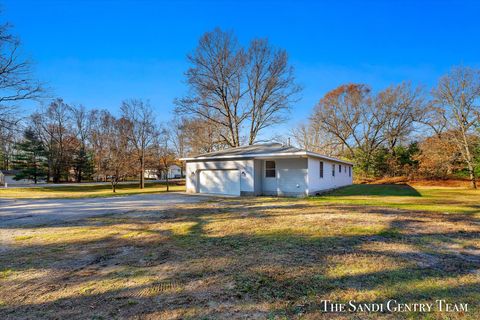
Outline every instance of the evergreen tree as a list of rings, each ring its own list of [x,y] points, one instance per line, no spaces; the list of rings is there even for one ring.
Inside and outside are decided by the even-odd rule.
[[[94,172],[93,158],[92,154],[86,151],[83,146],[74,152],[73,159],[73,167],[75,175],[75,182],[81,182],[87,180],[87,181],[92,180],[92,176]]]
[[[23,141],[17,145],[18,154],[14,160],[15,168],[20,170],[13,179],[20,180],[24,179],[33,180],[35,184],[40,180],[46,178],[47,172],[47,163],[46,152],[42,142],[32,129],[28,128],[24,133]]]

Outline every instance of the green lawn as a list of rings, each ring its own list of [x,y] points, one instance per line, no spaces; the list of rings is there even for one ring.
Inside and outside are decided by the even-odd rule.
[[[421,186],[412,186],[404,184],[396,185],[382,185],[362,184],[345,187],[322,196],[311,197],[310,200],[322,203],[353,205],[377,206],[400,209],[450,213],[480,214],[480,190],[460,188]]]
[[[57,186],[27,187],[29,188],[0,188],[0,198],[38,199],[43,198],[85,198],[100,197],[121,196],[145,193],[151,193],[166,192],[166,185],[163,183],[146,183],[144,189],[140,189],[137,182],[134,183],[122,184],[117,185],[116,193],[112,192],[111,184],[89,184]],[[170,186],[170,191],[184,191],[185,187],[172,184]]]
[[[465,189],[362,185],[345,188],[327,196],[311,199],[297,199],[264,197],[213,199],[199,203],[178,205],[162,210],[141,208],[123,214],[107,215],[64,223],[52,223],[26,227],[0,227],[2,242],[0,246],[0,319],[9,319],[268,319],[362,319],[480,319],[480,217],[473,212],[478,204],[478,192]],[[322,300],[369,302],[384,302],[393,298],[403,303],[431,303],[438,299],[469,304],[468,312],[441,313],[437,310],[430,313],[373,314],[365,313],[331,315],[322,311]]]

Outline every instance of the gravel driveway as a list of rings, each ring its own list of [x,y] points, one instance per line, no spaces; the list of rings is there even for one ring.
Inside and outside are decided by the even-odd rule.
[[[0,199],[0,226],[5,227],[17,227],[44,224],[58,223],[77,220],[98,215],[127,212],[132,210],[153,209],[163,209],[180,204],[193,203],[207,200],[210,197],[171,192],[173,193],[150,194],[122,196],[103,198],[65,199]]]

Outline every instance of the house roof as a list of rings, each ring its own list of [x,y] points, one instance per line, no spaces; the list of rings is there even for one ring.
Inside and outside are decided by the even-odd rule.
[[[0,172],[4,174],[5,175],[15,175],[21,171],[19,170],[12,169],[10,170],[0,170]]]
[[[185,161],[213,160],[222,159],[231,159],[254,158],[260,158],[303,157],[312,157],[324,159],[340,163],[343,163],[353,165],[353,163],[313,152],[298,148],[277,143],[269,143],[267,144],[257,144],[227,149],[198,155],[194,157],[185,158],[179,159]]]

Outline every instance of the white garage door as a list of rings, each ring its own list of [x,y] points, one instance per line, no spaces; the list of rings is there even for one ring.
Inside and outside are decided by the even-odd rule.
[[[199,182],[200,184],[200,193],[224,194],[227,195],[240,195],[240,174],[239,170],[204,170],[200,172],[200,178]]]

